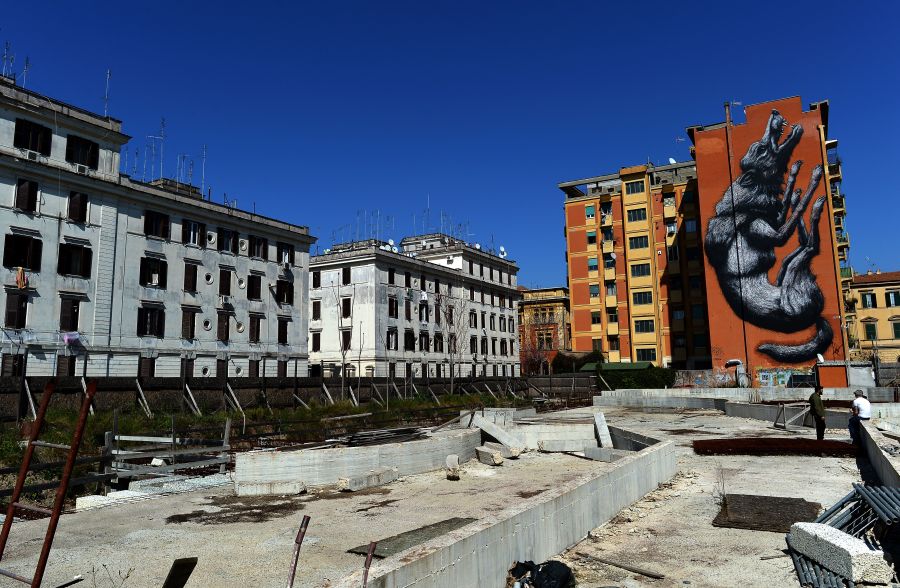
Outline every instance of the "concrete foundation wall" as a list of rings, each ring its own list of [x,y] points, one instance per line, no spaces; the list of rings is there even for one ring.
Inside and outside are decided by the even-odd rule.
[[[760,420],[773,423],[781,408],[777,405],[770,405],[728,402],[724,406],[724,411],[727,416]],[[826,409],[826,428],[835,429],[847,428],[850,414],[848,409]],[[812,417],[807,414],[804,418],[793,422],[788,426],[795,427],[804,426],[813,427],[814,423]],[[788,420],[803,411],[806,407],[784,407]],[[778,422],[783,422],[780,417]]]
[[[588,475],[580,477],[543,494],[517,502],[513,507],[373,564],[369,576],[369,586],[376,588],[424,588],[497,587],[504,586],[508,568],[516,561],[544,561],[580,541],[594,528],[610,519],[623,508],[633,503],[675,474],[676,467],[675,446],[669,442],[656,444],[630,456],[616,461],[613,468],[595,477]],[[361,585],[361,571],[337,581],[336,588],[355,588]]]
[[[457,454],[462,462],[475,457],[475,448],[481,445],[481,431],[476,429],[459,429],[440,432],[427,439],[402,443],[393,443],[371,446],[292,451],[253,451],[236,454],[234,476],[236,493],[240,495],[257,494],[279,494],[300,491],[300,487],[338,483],[338,479],[368,474],[370,470],[385,467],[396,468],[401,476],[444,468],[447,455]]]
[[[813,388],[789,388],[768,387],[764,388],[688,388],[666,389],[623,389],[601,392],[601,398],[671,397],[689,398],[712,398],[743,402],[782,401],[786,402],[807,400],[813,392]],[[894,402],[894,389],[882,387],[880,388],[863,388],[871,402]],[[824,388],[822,397],[827,400],[852,400],[854,388]]]
[[[534,425],[517,425],[513,427],[507,427],[507,431],[522,441],[525,447],[529,449],[537,449],[539,441],[548,440],[584,440],[597,442],[593,424],[536,424]]]
[[[900,458],[893,457],[880,448],[886,446],[897,445],[894,441],[883,436],[871,421],[862,423],[861,434],[863,447],[883,486],[900,487]]]
[[[676,396],[639,396],[635,395],[625,396],[611,395],[607,392],[600,396],[593,396],[593,406],[618,406],[634,408],[702,408],[721,409],[728,400],[724,399]]]

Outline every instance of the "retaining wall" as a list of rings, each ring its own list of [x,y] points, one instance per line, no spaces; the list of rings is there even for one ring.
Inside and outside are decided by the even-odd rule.
[[[900,458],[892,456],[883,450],[880,446],[897,446],[896,442],[887,438],[879,432],[872,421],[862,422],[862,443],[871,464],[884,486],[900,487]]]
[[[728,416],[758,420],[774,423],[781,407],[777,405],[756,404],[729,402],[724,404],[724,412]],[[826,409],[826,427],[832,429],[848,428],[849,409]],[[793,422],[789,426],[796,427],[800,426],[813,427],[814,423],[811,415],[807,414],[803,419]],[[788,421],[792,417],[803,411],[805,407],[794,407],[784,406]],[[778,422],[783,422],[780,417]]]
[[[675,446],[672,442],[657,443],[638,452],[616,461],[611,469],[599,475],[585,475],[535,497],[513,502],[514,506],[442,536],[375,563],[370,570],[368,585],[377,588],[424,588],[495,587],[504,586],[508,569],[515,561],[544,561],[581,541],[592,529],[609,520],[623,508],[633,503],[673,476],[676,470]],[[361,571],[337,581],[336,588],[356,588],[361,585]]]
[[[645,397],[658,398],[667,397],[717,399],[744,402],[759,402],[778,401],[787,402],[807,400],[813,392],[813,388],[791,388],[765,387],[763,388],[686,388],[664,389],[621,389],[601,392],[600,398],[638,398]],[[881,388],[863,388],[871,402],[894,402],[894,388],[879,387]],[[823,398],[827,400],[853,400],[853,391],[860,388],[823,388]]]
[[[364,475],[373,469],[384,467],[397,468],[400,475],[409,475],[443,468],[449,454],[458,454],[461,463],[475,457],[475,448],[481,445],[481,431],[476,429],[456,429],[435,433],[433,437],[421,440],[370,446],[286,451],[267,450],[236,453],[234,477],[236,494],[244,495],[299,493],[306,486],[333,484],[340,478]]]

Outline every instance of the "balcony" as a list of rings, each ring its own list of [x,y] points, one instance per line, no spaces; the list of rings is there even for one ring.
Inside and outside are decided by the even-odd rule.
[[[840,232],[842,233],[837,233],[835,237],[839,248],[844,247],[849,247],[850,241],[849,234],[845,232]]]
[[[604,268],[604,281],[615,281],[616,272],[615,267]]]
[[[607,336],[617,336],[619,333],[619,327],[617,322],[612,322],[607,325]]]
[[[605,307],[611,308],[615,308],[617,305],[617,295],[606,295],[604,301]]]
[[[608,227],[612,226],[613,222],[612,213],[601,213],[601,220],[600,225],[603,227]]]
[[[851,267],[841,267],[840,270],[840,276],[842,280],[845,279],[852,279],[853,275],[853,271]]]
[[[834,210],[845,210],[845,200],[843,196],[833,195],[832,198],[832,205]]]
[[[669,295],[669,301],[676,303],[682,302],[683,299],[682,290],[670,290]]]
[[[614,249],[614,240],[604,240],[602,244],[602,253],[613,253]]]
[[[838,179],[842,178],[842,168],[840,159],[833,162],[829,162],[828,167],[828,173],[831,179]]]
[[[673,319],[671,323],[671,329],[674,331],[683,331],[685,322],[684,319]]]
[[[674,219],[677,215],[677,211],[674,198],[663,198],[663,215],[665,219]]]

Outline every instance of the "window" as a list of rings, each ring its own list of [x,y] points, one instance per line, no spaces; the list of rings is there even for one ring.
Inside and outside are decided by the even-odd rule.
[[[620,345],[619,338],[616,336],[610,337],[608,339],[609,351],[617,351],[620,349]]]
[[[197,292],[197,287],[198,265],[195,263],[185,262],[184,279],[184,283],[183,285],[185,292],[189,292],[193,293]]]
[[[597,271],[598,269],[598,259],[595,257],[590,257],[587,261],[588,267],[588,271]]]
[[[900,321],[894,321],[893,323],[892,321],[893,335],[894,339],[900,339]]]
[[[642,291],[638,292],[634,292],[632,296],[634,305],[641,305],[652,304],[653,300],[652,291]]]
[[[476,311],[472,310],[474,311],[470,311],[470,315],[469,324],[470,328],[477,328],[478,324],[477,315]]]
[[[26,327],[27,305],[28,300],[27,295],[8,292],[6,298],[5,327],[15,329],[22,329]]]
[[[37,209],[38,183],[36,181],[24,179],[18,179],[17,184],[15,203],[15,208],[21,211],[29,213],[35,213]]]
[[[251,235],[249,238],[249,253],[250,257],[268,260],[268,239]]]
[[[675,337],[674,336],[673,345],[676,348],[684,348],[686,345],[686,337],[683,335],[679,335]]]
[[[585,207],[585,213],[586,219],[591,219],[595,218],[595,206],[593,205],[589,205]]]
[[[441,321],[441,301],[439,296],[435,301],[434,306],[434,312],[435,324],[440,325]]]
[[[487,355],[488,353],[488,341],[486,337],[482,337],[481,339],[480,346],[480,351],[482,355]]]
[[[597,243],[597,232],[595,231],[587,231],[587,243],[588,245],[592,245]]]
[[[289,319],[284,317],[278,317],[278,345],[288,345],[288,337]]]
[[[239,250],[239,235],[237,231],[235,231],[220,227],[217,231],[217,250],[221,252],[228,252],[237,255]]]
[[[342,285],[349,285],[351,282],[351,267],[343,267],[342,270]]]
[[[674,193],[667,193],[663,195],[662,201],[664,207],[674,207],[676,204],[676,198]]]
[[[139,282],[141,286],[148,287],[155,287],[165,289],[167,285],[167,262],[161,259],[148,257],[143,257],[140,262],[139,271]],[[194,279],[196,283],[196,274]]]
[[[276,373],[278,378],[287,378],[287,370],[288,364],[287,360],[277,360],[277,368]],[[296,376],[296,369],[295,374]]]
[[[617,309],[613,308],[607,310],[607,320],[609,324],[618,324],[618,313]]]
[[[702,289],[703,286],[702,277],[698,275],[689,276],[689,287],[694,290]]]
[[[395,284],[395,272],[394,268],[388,268],[388,282],[391,286]]]
[[[687,233],[692,233],[697,232],[697,223],[696,219],[685,219],[684,223],[685,229]]]
[[[438,333],[434,335],[433,349],[435,353],[444,353],[444,348],[443,335]]]
[[[352,331],[349,329],[345,329],[340,331],[341,335],[341,347],[342,351],[349,351],[351,347],[352,335]]]
[[[95,170],[98,169],[99,159],[99,145],[95,142],[70,134],[67,138],[65,160],[70,163],[79,165],[83,165]]]
[[[411,287],[411,276],[410,272],[405,272],[404,277],[404,285],[407,289]]]
[[[248,363],[248,377],[253,378],[259,378],[261,360],[254,360],[250,359]]]
[[[596,352],[601,352],[602,350],[602,339],[598,338],[594,338],[593,340],[592,338],[592,350]]]
[[[283,280],[277,280],[276,285],[276,301],[278,304],[289,305],[293,305],[294,301],[294,288],[293,283]]]
[[[281,242],[277,242],[276,248],[277,250],[277,261],[282,264],[286,263],[292,266],[295,264],[295,247],[291,244]]]
[[[80,245],[64,243],[59,246],[58,274],[62,275],[77,276],[85,278],[89,278],[91,273],[92,252],[90,248]]]
[[[311,320],[321,320],[321,300],[313,300],[312,303]]]
[[[62,298],[60,302],[60,330],[66,332],[73,332],[78,330],[79,320],[80,300],[76,298]]]
[[[6,235],[5,242],[3,260],[3,266],[7,268],[14,269],[20,267],[27,270],[36,272],[40,271],[41,267],[42,241],[32,237],[20,235]]]
[[[228,361],[225,359],[217,359],[216,364],[216,378],[228,378]]]
[[[489,329],[493,331],[494,330],[496,330],[496,316],[495,314],[491,314],[489,318]]]
[[[452,333],[448,336],[448,352],[454,355],[457,351],[456,340],[456,335]]]
[[[475,336],[471,336],[470,339],[470,349],[469,351],[471,355],[477,354],[478,349],[477,348],[478,343],[477,341],[477,337]]]
[[[155,368],[156,358],[150,357],[139,357],[138,376],[142,378],[150,378],[155,377]]]
[[[24,119],[17,119],[15,123],[14,142],[14,147],[21,149],[25,149],[37,152],[45,156],[49,156],[51,152],[52,132],[50,128],[41,125]]]
[[[699,247],[693,246],[695,247],[686,247],[686,256],[688,261],[696,261],[700,259],[701,255]]]
[[[454,325],[454,307],[452,306],[448,306],[445,313],[446,317],[447,323],[450,327]]]
[[[877,339],[877,326],[875,322],[865,322],[864,325],[865,339],[868,340],[873,341]]]
[[[654,319],[641,319],[639,320],[635,320],[635,333],[650,333],[654,332]]]
[[[589,287],[589,295],[592,299],[593,298],[599,297],[599,284],[590,284]]]
[[[57,366],[56,373],[57,377],[75,376],[76,362],[76,357],[72,356],[57,355]]]
[[[626,194],[635,194],[644,192],[644,180],[634,181],[625,183]]]
[[[197,222],[186,219],[182,219],[182,243],[188,245],[192,245],[200,247],[206,247],[206,225],[202,223]]]
[[[220,269],[219,276],[219,296],[231,296],[231,291],[232,271],[229,269]]]
[[[637,348],[636,351],[636,357],[637,361],[655,361],[657,356],[655,348]]]
[[[684,309],[680,308],[673,308],[672,311],[672,316],[673,320],[683,320],[685,317],[685,313]]]
[[[137,336],[151,336],[160,338],[164,338],[165,324],[165,315],[164,308],[157,306],[145,306],[138,309],[137,332]]]
[[[600,311],[591,311],[591,324],[593,325],[597,325],[601,324],[602,320]]]
[[[640,236],[636,237],[629,237],[629,249],[636,249],[647,248],[649,245],[649,241],[648,236]]]
[[[703,304],[692,304],[691,307],[692,320],[705,320],[705,308]]]
[[[193,308],[182,308],[182,328],[181,337],[187,340],[191,340],[195,339],[195,330],[197,309]]]
[[[611,254],[607,254],[603,256],[604,264],[604,269],[615,269],[616,265],[615,258]]]
[[[321,332],[312,332],[312,339],[311,343],[312,347],[311,352],[320,352],[321,348]]]
[[[321,275],[320,271],[312,271],[312,288],[316,288],[316,289],[321,287]]]
[[[863,308],[877,308],[877,303],[876,298],[874,292],[866,292],[861,294],[861,300]]]
[[[616,296],[617,294],[617,290],[616,283],[614,282],[607,282],[606,285],[606,295],[609,296]]]
[[[677,222],[673,220],[671,221],[666,221],[665,225],[666,227],[666,231],[668,235],[675,235],[677,232]]]
[[[352,298],[347,297],[341,299],[341,318],[350,318],[352,313]]]
[[[627,210],[627,218],[628,222],[634,222],[646,220],[647,216],[646,208],[639,208],[637,209],[633,209]]]
[[[650,265],[649,263],[643,263],[639,264],[635,264],[631,266],[631,277],[643,277],[650,276],[651,272]]]
[[[257,314],[250,314],[249,319],[250,320],[249,327],[249,341],[252,343],[256,343],[260,342],[261,336],[261,327],[264,316]]]
[[[886,307],[895,307],[900,306],[900,291],[887,291],[885,294],[885,303]]]
[[[679,258],[679,250],[676,244],[671,247],[667,247],[667,259],[670,261],[677,261]]]
[[[253,300],[258,301],[262,299],[262,276],[258,274],[251,274],[248,276],[247,287],[247,296],[248,300]]]
[[[395,351],[398,350],[399,340],[398,332],[396,328],[388,328],[386,336],[386,349]]]
[[[415,337],[414,332],[410,329],[406,329],[404,335],[404,351],[415,351]]]
[[[419,306],[418,313],[419,317],[419,321],[424,322],[429,321],[429,307],[427,303],[420,303]]]
[[[610,227],[605,227],[601,229],[601,236],[603,241],[606,242],[606,241],[615,242],[613,229]]]
[[[217,340],[223,342],[228,342],[230,333],[230,313],[226,312],[217,312]]]
[[[389,318],[398,318],[399,314],[399,305],[398,300],[396,296],[390,296],[388,299],[388,314]]]
[[[405,318],[407,321],[411,321],[412,319],[411,301],[408,297],[405,300]]]
[[[170,220],[168,215],[154,211],[146,210],[144,217],[144,232],[145,236],[166,239],[170,239]]]
[[[508,354],[508,344],[506,339],[500,339],[500,355],[503,356],[507,356]]]
[[[7,376],[18,377],[22,375],[24,366],[24,355],[3,354],[0,363],[0,376]]]
[[[71,191],[69,195],[68,201],[67,220],[75,223],[84,224],[87,220],[87,213],[88,195],[80,192]]]

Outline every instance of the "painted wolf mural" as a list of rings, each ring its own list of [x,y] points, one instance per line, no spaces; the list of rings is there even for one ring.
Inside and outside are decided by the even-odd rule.
[[[793,125],[786,139],[779,144],[787,123],[777,110],[773,110],[762,138],[751,145],[740,162],[742,173],[725,192],[708,224],[705,242],[706,253],[728,304],[738,316],[756,326],[781,333],[795,333],[816,325],[816,334],[808,341],[791,345],[764,343],[757,349],[777,360],[793,363],[809,360],[826,349],[834,337],[829,323],[821,316],[825,300],[809,265],[820,249],[819,225],[825,202],[825,195],[813,202],[807,231],[803,216],[823,175],[822,165],[817,165],[813,170],[806,191],[794,190],[795,181],[802,164],[799,160],[792,164],[783,191],[782,187],[792,153],[803,133],[801,125]],[[775,248],[785,244],[796,230],[800,247],[784,256],[774,284],[768,279],[768,272],[776,264]]]

